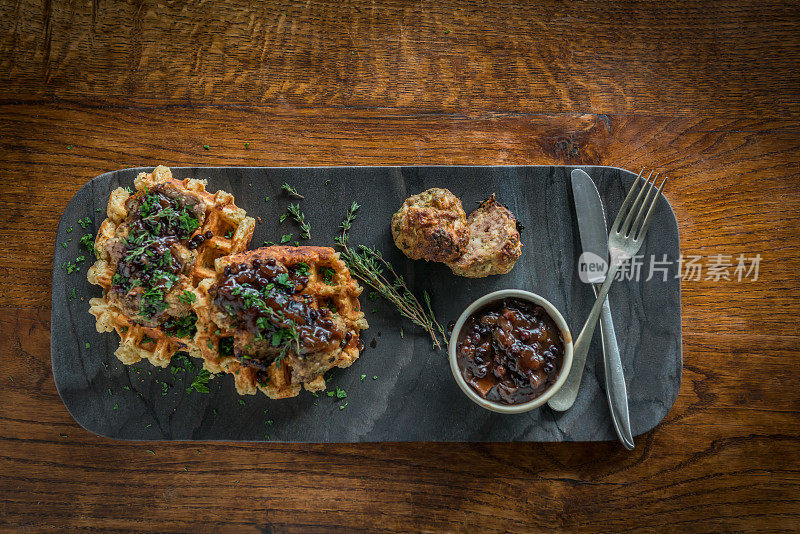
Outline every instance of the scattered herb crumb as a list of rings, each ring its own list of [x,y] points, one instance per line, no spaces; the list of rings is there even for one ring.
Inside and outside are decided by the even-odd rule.
[[[377,376],[373,376],[372,378],[373,380],[377,380],[378,377]]]
[[[337,387],[335,391],[331,391],[327,392],[327,396],[332,397],[334,397],[338,399],[346,398],[347,394],[345,390],[341,388]]]
[[[346,401],[344,404],[339,406],[340,411],[344,409],[348,404]]]
[[[269,201],[271,197],[270,196],[266,196],[265,198],[265,202],[268,202]]]
[[[88,349],[90,348],[90,343],[88,342],[85,343],[85,348]]]
[[[60,437],[65,438],[66,438],[69,436],[65,434],[60,434]]]
[[[118,409],[118,405],[116,402],[113,408],[113,410],[117,410]]]
[[[360,378],[361,381],[363,382],[365,379],[367,375],[366,374],[362,374]]]
[[[70,150],[72,149],[73,145],[68,145],[67,149]]]
[[[210,146],[208,144],[204,144],[203,147],[206,150],[210,150]]]
[[[245,142],[245,148],[248,149],[250,144],[249,142]],[[241,66],[240,69],[241,71]]]
[[[151,453],[149,454],[155,455],[155,452],[153,450],[147,449],[146,452]]]
[[[241,399],[238,400],[238,401],[240,405],[246,405],[245,401]]]
[[[287,235],[283,235],[280,240],[280,243],[283,244],[290,242],[293,235],[294,234],[285,234]]]

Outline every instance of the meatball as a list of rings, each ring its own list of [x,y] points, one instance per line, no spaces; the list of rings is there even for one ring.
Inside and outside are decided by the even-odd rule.
[[[469,233],[470,237],[468,245],[462,256],[455,260],[446,263],[456,275],[472,278],[479,278],[496,274],[504,274],[510,271],[521,254],[522,245],[516,219],[510,211],[496,201],[493,194],[489,199],[481,203],[478,208],[471,213],[468,218]]]
[[[406,199],[398,212],[393,215],[391,229],[395,244],[408,258],[442,262],[455,261],[463,254],[469,241],[469,231],[465,214],[460,200],[447,189],[433,188]]]

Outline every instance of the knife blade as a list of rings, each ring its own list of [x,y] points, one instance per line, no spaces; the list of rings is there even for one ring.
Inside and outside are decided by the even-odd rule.
[[[605,279],[608,256],[608,237],[604,211],[601,199],[594,183],[589,175],[581,169],[574,169],[571,174],[571,183],[573,194],[573,199],[579,231],[582,253],[579,263],[579,275],[581,280],[592,285],[593,291],[597,294],[596,284],[601,284]],[[616,432],[624,446],[630,450],[634,447],[630,424],[626,389],[622,365],[613,325],[609,303],[607,298],[603,304],[600,318],[607,395],[612,421]],[[558,410],[568,409],[574,401],[574,397],[570,399],[559,398],[557,393],[552,399],[551,407]],[[585,365],[585,361],[573,361],[572,371],[582,373]]]

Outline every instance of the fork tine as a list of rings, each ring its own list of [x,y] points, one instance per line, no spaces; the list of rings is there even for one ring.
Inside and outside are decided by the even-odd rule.
[[[627,236],[630,230],[632,221],[635,216],[641,208],[640,201],[643,201],[643,195],[647,189],[647,185],[654,172],[651,170],[648,176],[626,216],[625,220],[619,231],[622,235]]]
[[[617,232],[624,218],[628,208],[640,183],[641,177],[645,169],[643,167],[632,185],[630,190],[619,209],[618,214],[611,228],[610,232],[615,233]]]
[[[661,184],[656,191],[655,195],[651,203],[641,227],[641,228],[635,238],[638,241],[644,238],[647,231],[649,227],[651,220],[651,216],[658,201],[660,197],[662,189],[663,189],[668,179],[668,176],[665,176]]]
[[[639,224],[650,206],[651,199],[650,196],[658,179],[660,173],[656,173],[651,182],[647,192],[639,208],[637,215],[630,228],[625,234],[633,236],[640,227]]]

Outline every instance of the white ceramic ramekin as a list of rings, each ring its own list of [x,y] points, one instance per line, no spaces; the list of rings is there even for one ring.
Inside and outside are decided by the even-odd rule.
[[[482,407],[495,412],[511,414],[526,412],[539,407],[546,403],[558,390],[566,380],[572,364],[573,356],[573,343],[569,327],[561,314],[549,301],[534,293],[522,290],[507,289],[490,293],[478,299],[465,309],[456,322],[451,335],[448,349],[448,353],[451,370],[456,381],[463,392],[474,402]],[[457,357],[457,345],[460,331],[470,315],[480,308],[492,302],[504,298],[516,298],[534,303],[542,307],[554,321],[561,333],[564,344],[564,352],[563,361],[557,381],[541,395],[525,403],[512,405],[504,404],[487,400],[480,396],[464,379],[458,366]]]

